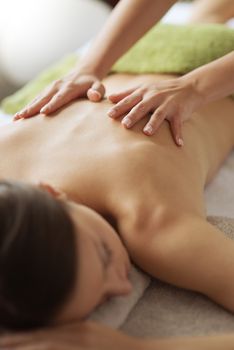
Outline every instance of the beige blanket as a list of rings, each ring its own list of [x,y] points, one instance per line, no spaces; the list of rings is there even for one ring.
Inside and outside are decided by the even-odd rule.
[[[233,151],[226,160],[221,168],[211,183],[207,187],[205,193],[205,198],[207,210],[207,215],[218,216],[223,216],[231,218],[234,218],[234,149]]]

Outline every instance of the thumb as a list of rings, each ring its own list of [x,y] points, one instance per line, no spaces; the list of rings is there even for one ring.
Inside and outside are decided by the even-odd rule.
[[[100,81],[96,81],[87,92],[87,96],[89,100],[95,102],[99,102],[104,96],[105,92],[105,88],[103,84]]]

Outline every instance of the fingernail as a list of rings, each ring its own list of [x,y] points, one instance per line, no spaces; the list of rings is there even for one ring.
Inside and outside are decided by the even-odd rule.
[[[109,111],[108,114],[110,117],[114,117],[116,115],[116,111],[112,109],[112,110]]]
[[[45,107],[43,107],[40,111],[40,113],[46,113],[47,112],[47,108]]]
[[[148,125],[144,128],[144,132],[148,134],[148,135],[152,135],[153,133],[153,129],[151,125]]]
[[[177,140],[179,146],[183,146],[184,144],[184,142],[182,138],[178,138],[178,142]]]
[[[21,112],[18,113],[17,112],[13,118],[13,121],[16,121],[23,118],[22,115],[24,114]]]
[[[91,92],[99,97],[101,97],[101,95],[99,91],[92,89],[90,89],[90,93]]]
[[[130,119],[126,118],[125,117],[122,121],[122,125],[123,123],[127,128],[131,127],[132,123]]]

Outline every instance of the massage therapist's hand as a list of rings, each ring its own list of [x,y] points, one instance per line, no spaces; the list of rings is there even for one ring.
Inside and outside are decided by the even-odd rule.
[[[122,123],[126,128],[130,128],[150,113],[149,119],[144,127],[143,131],[146,135],[150,136],[156,133],[164,120],[169,120],[172,135],[175,142],[178,146],[182,146],[184,142],[182,136],[182,123],[191,117],[192,113],[201,105],[202,99],[194,87],[195,86],[183,77],[170,79],[159,82],[155,84],[148,84],[110,95],[108,99],[116,105],[109,110],[108,115],[114,119],[124,116]]]
[[[140,340],[128,336],[120,332],[111,329],[105,326],[91,322],[85,322],[83,323],[76,323],[57,327],[53,327],[30,332],[11,334],[0,336],[0,349],[9,350],[121,350],[146,350]]]
[[[21,111],[14,116],[14,120],[32,117],[39,113],[43,113],[48,115],[56,111],[60,108],[64,106],[73,100],[83,97],[87,97],[91,101],[96,102],[100,101],[103,97],[105,93],[105,88],[96,75],[85,72],[74,70],[63,78],[55,81],[50,85],[30,103]]]

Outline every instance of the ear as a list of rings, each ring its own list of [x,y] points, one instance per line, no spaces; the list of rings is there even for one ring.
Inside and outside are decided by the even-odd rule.
[[[57,199],[62,200],[66,200],[67,198],[67,197],[66,193],[56,187],[53,186],[47,183],[43,182],[39,182],[38,185],[39,188],[45,191],[46,191]]]

